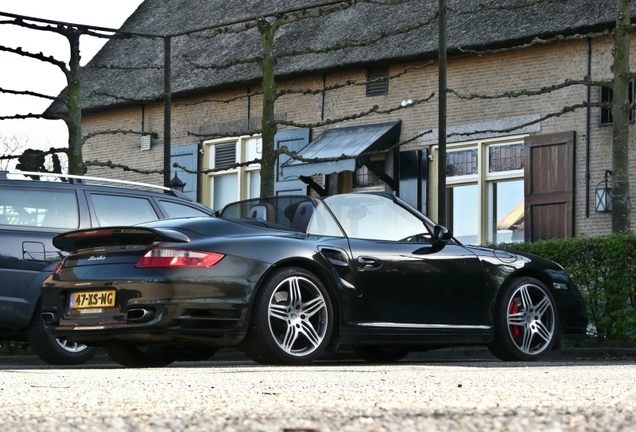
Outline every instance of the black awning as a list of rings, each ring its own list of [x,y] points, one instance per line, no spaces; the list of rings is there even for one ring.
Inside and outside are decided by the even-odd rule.
[[[283,178],[329,174],[345,171],[354,171],[356,167],[356,158],[363,153],[383,150],[397,143],[399,139],[401,127],[401,121],[329,129],[325,131],[321,135],[298,152],[298,156],[307,159],[337,159],[343,157],[343,159],[326,161],[306,162],[290,159],[281,166]]]

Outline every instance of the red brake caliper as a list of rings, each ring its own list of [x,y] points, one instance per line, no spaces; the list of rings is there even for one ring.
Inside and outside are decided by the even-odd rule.
[[[510,334],[511,334],[513,338],[517,338],[521,333],[520,327],[511,325],[510,328]],[[512,301],[510,305],[509,310],[509,314],[515,314],[519,312],[519,306],[516,301]]]

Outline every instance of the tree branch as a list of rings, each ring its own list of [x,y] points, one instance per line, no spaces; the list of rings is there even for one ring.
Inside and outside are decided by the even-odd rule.
[[[374,114],[389,114],[393,112],[414,107],[415,106],[430,101],[435,95],[435,93],[431,93],[429,97],[422,99],[414,100],[412,104],[405,106],[400,106],[384,110],[380,110],[377,105],[373,106],[371,109],[355,114],[349,116],[345,116],[337,119],[328,119],[322,122],[310,123],[295,123],[295,122],[279,120],[277,123],[282,125],[300,128],[315,128],[333,124],[365,117]]]

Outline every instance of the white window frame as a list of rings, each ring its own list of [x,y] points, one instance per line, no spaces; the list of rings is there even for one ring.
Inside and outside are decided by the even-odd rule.
[[[235,164],[244,163],[262,157],[262,137],[259,135],[247,135],[243,136],[223,138],[219,139],[207,140],[203,142],[204,166],[204,170],[208,170],[215,169],[215,150],[217,145],[224,144],[235,143],[236,147],[236,153]],[[255,197],[250,195],[250,187],[249,183],[250,175],[254,173],[260,173],[261,163],[254,163],[249,165],[234,167],[219,171],[209,172],[204,175],[203,184],[203,204],[213,208],[214,198],[214,181],[217,176],[229,174],[235,174],[237,178],[237,193],[232,201],[236,201]],[[214,208],[214,210],[221,210],[221,208]]]
[[[492,192],[492,185],[496,182],[524,179],[524,169],[493,173],[488,173],[488,149],[493,146],[520,143],[524,142],[526,134],[499,138],[467,141],[458,143],[447,144],[447,152],[465,149],[477,148],[477,155],[478,173],[473,175],[446,177],[446,187],[462,185],[477,184],[479,196],[478,203],[478,244],[485,244],[489,242],[491,237],[490,222],[492,218],[492,213],[489,205]],[[431,149],[431,154],[430,187],[429,191],[430,203],[429,208],[431,217],[436,220],[438,213],[438,164],[434,162],[438,159],[439,145],[433,145]]]

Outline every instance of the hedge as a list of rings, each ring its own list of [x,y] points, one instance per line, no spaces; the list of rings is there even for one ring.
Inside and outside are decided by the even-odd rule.
[[[590,322],[590,331],[598,342],[635,343],[636,337],[636,235],[630,232],[601,237],[579,237],[568,239],[556,239],[531,243],[507,243],[494,245],[498,248],[534,254],[554,261],[562,265],[567,271],[585,299]]]

